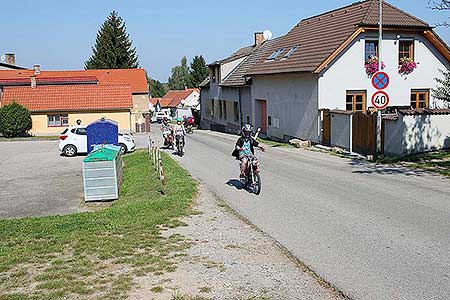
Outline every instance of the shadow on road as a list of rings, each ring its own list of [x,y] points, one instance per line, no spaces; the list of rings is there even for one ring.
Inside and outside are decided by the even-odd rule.
[[[373,163],[355,159],[348,163],[352,166],[357,168],[357,170],[353,170],[352,173],[357,174],[372,174],[391,175],[395,175],[418,176],[423,176],[426,174],[433,174],[424,170],[419,169],[415,169],[409,168],[405,166],[393,165],[391,164],[389,165]]]
[[[236,179],[231,179],[225,183],[229,186],[234,186],[236,189],[241,190],[245,188],[245,186],[240,180]]]

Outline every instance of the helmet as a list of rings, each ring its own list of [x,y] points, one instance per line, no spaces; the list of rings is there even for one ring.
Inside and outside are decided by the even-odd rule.
[[[177,118],[176,122],[177,120],[177,123],[181,123],[183,121],[182,118]]]
[[[242,136],[246,137],[250,137],[250,136],[253,131],[253,126],[250,124],[245,124],[242,128],[242,133],[241,131]]]

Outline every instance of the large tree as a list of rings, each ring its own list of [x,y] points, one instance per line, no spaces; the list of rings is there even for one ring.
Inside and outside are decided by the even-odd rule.
[[[428,0],[429,7],[434,10],[443,11],[449,11],[450,9],[450,0]],[[446,21],[438,24],[436,25],[440,26],[450,27],[450,22]]]
[[[118,69],[137,68],[139,65],[136,50],[133,46],[128,33],[124,22],[117,12],[112,11],[103,24],[98,32],[95,44],[92,49],[93,53],[91,57],[85,62],[85,69]]]
[[[189,68],[187,64],[187,58],[184,56],[181,60],[180,65],[173,67],[171,71],[171,75],[169,79],[168,80],[168,85],[169,89],[174,90],[182,90],[186,88],[189,84]]]
[[[450,70],[448,70],[444,71],[440,70],[444,77],[442,78],[438,78],[434,79],[437,81],[437,88],[432,90],[433,96],[434,97],[447,103],[447,105],[450,105]]]
[[[159,81],[148,77],[147,79],[149,86],[150,93],[152,97],[160,98],[164,96],[165,95],[167,91],[165,86]]]
[[[208,77],[209,73],[208,66],[207,68],[206,63],[202,55],[198,56],[195,56],[192,61],[190,65],[189,87],[194,88],[198,87],[203,80]]]

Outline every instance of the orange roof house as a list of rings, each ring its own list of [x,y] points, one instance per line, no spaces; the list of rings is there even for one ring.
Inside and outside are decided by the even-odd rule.
[[[200,90],[197,88],[190,88],[192,89],[178,90],[169,90],[163,98],[154,98],[155,100],[151,99],[150,103],[155,106],[158,102],[161,108],[169,108],[173,109],[185,107],[189,107],[195,109],[196,109],[199,104],[199,100]]]

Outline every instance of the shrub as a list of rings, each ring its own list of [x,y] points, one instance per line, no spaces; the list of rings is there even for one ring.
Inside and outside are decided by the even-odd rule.
[[[31,115],[28,109],[21,105],[14,102],[1,108],[0,109],[0,133],[9,138],[14,137],[20,136],[24,136],[32,127],[32,122]]]

